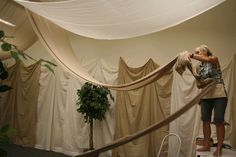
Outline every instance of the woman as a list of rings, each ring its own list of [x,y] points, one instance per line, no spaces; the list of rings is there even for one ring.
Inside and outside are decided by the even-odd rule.
[[[198,73],[200,76],[200,80],[204,80],[208,78],[212,78],[216,83],[215,88],[201,99],[201,118],[203,122],[203,124],[204,146],[201,148],[197,150],[200,151],[210,151],[210,143],[211,129],[210,125],[211,121],[212,111],[214,108],[214,123],[216,126],[217,138],[218,144],[216,149],[213,155],[215,156],[219,156],[222,154],[222,150],[225,132],[224,123],[224,119],[225,111],[227,104],[227,95],[225,91],[224,82],[222,78],[222,73],[220,67],[219,61],[217,57],[212,55],[209,48],[205,45],[200,45],[202,46],[197,47],[195,53],[190,55],[190,58],[200,61],[201,61],[201,65],[198,68]]]

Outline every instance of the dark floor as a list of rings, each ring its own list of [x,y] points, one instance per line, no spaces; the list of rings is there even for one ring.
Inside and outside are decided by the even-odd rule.
[[[61,153],[56,153],[56,152],[40,150],[35,148],[24,147],[16,145],[11,144],[7,145],[1,146],[1,148],[7,151],[8,155],[7,157],[70,157]]]

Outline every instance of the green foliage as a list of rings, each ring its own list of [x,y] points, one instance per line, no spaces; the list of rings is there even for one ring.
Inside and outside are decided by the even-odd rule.
[[[5,34],[4,31],[0,30],[0,39],[4,38]]]
[[[109,109],[110,105],[108,98],[109,95],[110,99],[114,101],[114,99],[109,89],[106,88],[102,86],[97,86],[87,82],[87,83],[84,84],[81,89],[77,90],[78,100],[76,104],[78,105],[78,107],[77,111],[83,114],[84,116],[85,122],[90,122],[94,119],[96,119],[101,120],[105,118],[106,117],[104,117],[107,110]]]
[[[19,61],[20,60],[19,55],[20,54],[14,51],[10,51],[12,58],[13,58],[17,61]]]
[[[6,71],[4,66],[2,62],[1,61],[0,59],[0,80],[4,80],[7,79],[8,75],[8,72]],[[9,87],[11,86],[5,85],[1,85],[0,83],[0,93],[7,91],[13,88]]]
[[[11,89],[13,88],[7,85],[0,85],[0,93],[7,91]]]
[[[57,65],[49,61],[42,59],[39,60],[42,61],[50,65],[57,66]]]
[[[36,62],[38,61],[36,60],[30,56],[24,53],[17,48],[18,47],[14,45],[10,43],[9,43],[4,39],[7,38],[11,38],[13,37],[5,36],[5,34],[3,30],[0,30],[0,45],[2,50],[6,52],[10,52],[12,57],[13,58],[17,61],[21,60],[20,59],[19,55],[20,56],[21,56],[25,59],[29,58],[30,59]],[[47,68],[52,72],[54,73],[54,71],[52,67],[50,66],[57,66],[57,65],[49,61],[42,59],[39,60],[46,63],[46,65],[43,65]]]
[[[12,128],[8,125],[3,126],[0,130],[0,144],[5,143],[9,143],[10,142],[10,138],[16,131],[16,130]]]
[[[4,42],[3,42],[1,46],[2,50],[5,51],[10,51],[12,48],[11,44]]]
[[[52,67],[48,64],[44,64],[43,67],[44,65],[47,69],[48,67],[48,71],[49,69],[54,75],[54,71]]]
[[[10,143],[10,139],[13,134],[15,134],[16,130],[12,128],[8,125],[6,125],[1,128],[0,129],[0,145],[4,145],[5,144]],[[3,149],[0,148],[0,157],[7,157],[7,151]]]

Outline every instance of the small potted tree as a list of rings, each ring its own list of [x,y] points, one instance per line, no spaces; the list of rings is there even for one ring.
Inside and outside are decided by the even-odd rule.
[[[102,86],[97,86],[87,82],[81,87],[82,88],[77,90],[78,99],[76,104],[78,105],[77,111],[83,114],[84,118],[86,123],[89,123],[90,128],[89,141],[89,149],[87,150],[92,150],[94,149],[93,142],[93,120],[99,119],[97,120],[102,120],[105,118],[105,114],[108,109],[110,108],[109,96],[111,100],[114,101],[114,99],[109,89],[106,88]]]

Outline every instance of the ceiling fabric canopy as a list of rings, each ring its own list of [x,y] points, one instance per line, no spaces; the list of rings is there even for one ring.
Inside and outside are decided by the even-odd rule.
[[[177,25],[206,11],[225,1],[226,0],[178,0],[178,2],[174,2],[173,0],[101,0],[71,0],[54,2],[35,2],[24,0],[14,0],[33,12],[46,18],[61,27],[69,31],[82,36],[98,39],[125,39],[144,35],[152,33]]]
[[[48,51],[61,66],[68,70],[74,75],[85,80],[94,84],[107,87],[112,89],[119,90],[130,90],[137,89],[155,81],[159,79],[163,76],[170,73],[177,60],[177,56],[172,60],[166,64],[156,69],[143,77],[131,82],[123,84],[115,85],[109,84],[105,84],[95,79],[90,75],[88,73],[80,64],[77,59],[76,55],[74,53],[69,41],[67,37],[67,32],[62,28],[43,17],[33,13],[28,12],[29,18],[34,29],[39,39]]]

